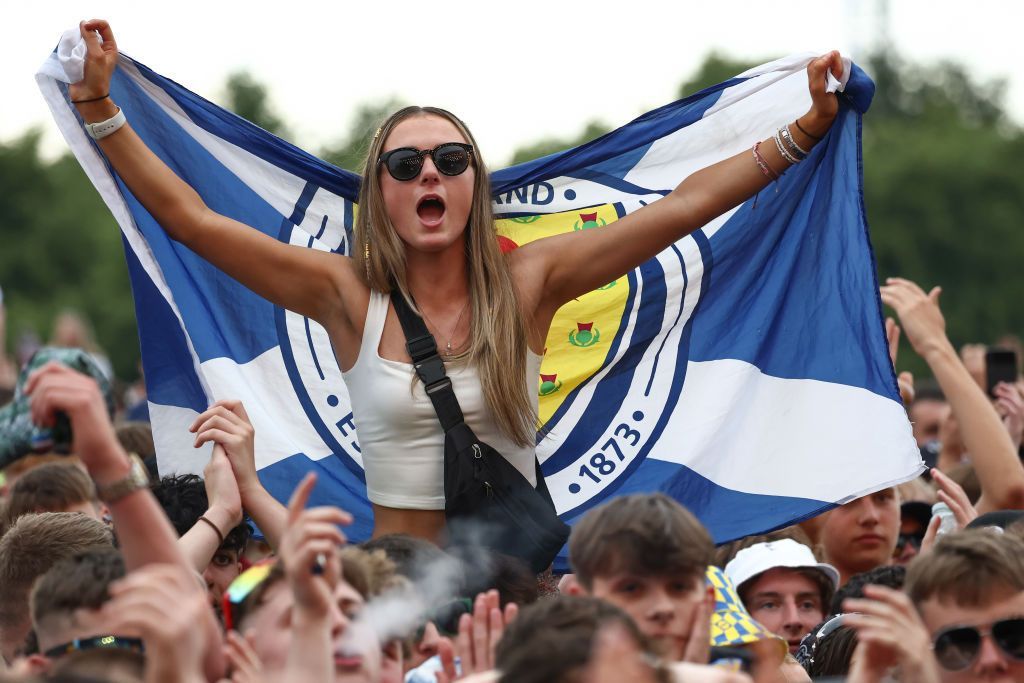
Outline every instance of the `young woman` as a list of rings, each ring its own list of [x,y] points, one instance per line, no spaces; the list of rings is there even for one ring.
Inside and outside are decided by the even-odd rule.
[[[360,194],[354,253],[349,257],[287,245],[209,209],[195,192],[163,164],[122,119],[108,92],[118,50],[108,23],[95,19],[80,25],[88,49],[84,79],[68,90],[86,124],[111,121],[98,144],[119,175],[169,235],[273,303],[316,320],[327,330],[345,377],[359,430],[369,498],[375,510],[375,535],[401,531],[436,540],[444,527],[443,434],[419,382],[410,393],[413,373],[401,328],[387,297],[393,286],[412,298],[436,340],[469,425],[534,483],[534,441],[540,356],[554,312],[566,302],[623,275],[678,240],[757,193],[791,163],[772,139],[690,176],[673,193],[605,228],[548,237],[502,255],[495,240],[488,175],[473,136],[457,117],[441,109],[412,107],[397,112],[381,126],[370,146]],[[807,66],[812,107],[790,127],[790,144],[807,151],[829,130],[838,108],[835,96],[825,92],[826,71],[842,72],[839,54],[833,51]],[[199,431],[217,428],[214,417]]]

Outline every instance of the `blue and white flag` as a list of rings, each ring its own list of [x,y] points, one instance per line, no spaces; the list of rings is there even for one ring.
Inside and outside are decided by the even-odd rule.
[[[537,452],[560,515],[569,523],[610,496],[643,491],[665,491],[697,514],[718,542],[773,529],[917,475],[923,470],[889,360],[863,204],[860,149],[861,120],[875,88],[860,68],[852,67],[834,126],[812,154],[777,183],[621,278],[565,306],[554,319],[538,384],[543,424]],[[86,136],[68,97],[55,52],[37,78],[62,132],[121,227],[137,312],[150,409],[161,471],[202,471],[210,448],[194,449],[186,427],[211,403],[224,398],[242,399],[256,429],[256,454],[261,480],[282,501],[305,471],[319,472],[315,499],[348,508],[358,521],[348,531],[353,540],[367,539],[372,526],[355,423],[345,385],[325,332],[317,323],[270,304],[166,236]],[[649,113],[591,143],[492,174],[493,194],[501,243],[505,249],[558,232],[598,228],[663,196],[700,168],[747,149],[808,109],[806,54],[772,62]],[[348,254],[360,178],[319,160],[122,55],[110,92],[139,136],[214,209],[289,244]]]

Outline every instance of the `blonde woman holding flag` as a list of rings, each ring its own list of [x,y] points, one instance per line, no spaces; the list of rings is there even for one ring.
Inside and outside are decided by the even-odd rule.
[[[691,175],[666,197],[606,227],[547,237],[503,255],[495,238],[488,173],[475,140],[463,122],[448,111],[427,107],[407,107],[386,120],[371,142],[362,181],[352,257],[287,245],[213,210],[143,143],[110,96],[111,77],[117,63],[117,46],[108,22],[93,19],[80,25],[87,47],[84,79],[69,88],[70,97],[108,161],[136,197],[171,236],[269,301],[319,322],[327,331],[350,393],[375,520],[374,535],[403,532],[438,541],[446,527],[443,464],[444,435],[421,384],[409,390],[414,376],[404,334],[388,294],[395,288],[418,311],[433,337],[469,427],[507,459],[530,485],[537,485],[534,452],[537,412],[536,379],[551,319],[561,305],[626,273],[769,185],[800,159],[827,133],[839,108],[834,94],[826,92],[826,73],[841,74],[843,66],[837,51],[813,60],[807,67],[811,106],[807,113],[752,148]],[[197,445],[215,439],[220,421],[231,418],[214,408],[198,420]]]

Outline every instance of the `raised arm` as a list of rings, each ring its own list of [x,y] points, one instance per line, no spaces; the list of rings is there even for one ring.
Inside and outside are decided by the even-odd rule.
[[[147,147],[128,123],[98,141],[99,148],[133,193],[172,238],[180,242],[258,294],[283,307],[322,322],[347,312],[338,304],[340,292],[359,283],[348,259],[324,252],[284,244],[261,232],[211,210],[194,190],[182,180]],[[117,114],[118,108],[109,96],[111,79],[118,60],[117,48],[112,31],[105,20],[91,20],[79,26],[87,46],[84,80],[69,87],[69,94],[86,124],[106,121]]]
[[[928,295],[914,282],[898,278],[889,278],[881,289],[882,301],[896,310],[905,333],[915,350],[928,364],[947,399],[960,428],[964,445],[972,460],[982,489],[982,495],[976,506],[979,513],[1000,509],[1024,507],[1024,471],[1008,432],[995,408],[961,361],[945,333],[945,322],[938,304],[940,289],[935,287]]]
[[[256,524],[273,550],[277,552],[287,525],[287,509],[263,487],[258,477],[255,461],[255,432],[242,403],[236,400],[223,400],[215,403],[194,421],[189,430],[196,434],[194,445],[198,447],[208,442],[215,442],[215,448],[222,448],[233,474],[241,500],[241,506]]]
[[[222,446],[215,444],[209,461],[204,469],[203,478],[208,501],[208,508],[199,520],[178,541],[179,547],[195,570],[202,574],[214,558],[222,543],[221,537],[226,535],[242,522],[243,516],[241,499],[234,473]]]
[[[758,145],[758,160],[750,149],[690,175],[670,195],[619,220],[613,226],[552,236],[512,251],[512,261],[517,283],[543,283],[534,288],[536,301],[526,303],[535,309],[537,321],[548,320],[561,304],[603,285],[634,268],[766,187],[772,175],[777,176],[790,166],[771,138]],[[839,108],[835,96],[825,92],[827,70],[839,77],[843,69],[839,52],[832,52],[811,62],[807,68],[812,102],[811,109],[789,128],[794,142],[803,150],[809,150],[829,129]],[[628,227],[628,236],[624,239],[622,230]]]

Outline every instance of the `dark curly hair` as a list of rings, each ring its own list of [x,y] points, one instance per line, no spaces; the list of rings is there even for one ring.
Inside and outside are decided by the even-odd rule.
[[[194,474],[164,476],[150,488],[180,537],[188,532],[208,509],[209,503],[203,479]],[[225,534],[225,540],[219,549],[236,551],[240,554],[245,548],[253,530],[247,520],[244,520]]]

